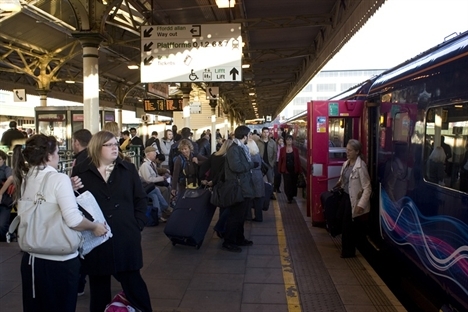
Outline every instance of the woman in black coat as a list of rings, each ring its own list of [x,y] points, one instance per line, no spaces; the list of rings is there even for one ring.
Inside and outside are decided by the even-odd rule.
[[[145,212],[147,204],[146,194],[143,189],[139,176],[134,165],[119,158],[118,141],[112,133],[103,130],[93,136],[88,146],[89,159],[79,164],[73,168],[72,176],[78,176],[83,186],[78,192],[90,191],[94,196],[102,211],[105,218],[114,236],[106,242],[92,250],[83,261],[85,269],[89,276],[90,288],[90,311],[103,311],[112,298],[111,289],[111,276],[115,277],[121,284],[127,298],[134,307],[142,311],[152,311],[150,299],[146,285],[139,272],[143,265],[141,242],[141,231],[144,227],[146,220]]]

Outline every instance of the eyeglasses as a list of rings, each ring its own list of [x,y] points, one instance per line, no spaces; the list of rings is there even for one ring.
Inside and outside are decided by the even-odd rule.
[[[108,147],[119,147],[119,143],[106,143],[108,144],[104,144],[101,146]]]

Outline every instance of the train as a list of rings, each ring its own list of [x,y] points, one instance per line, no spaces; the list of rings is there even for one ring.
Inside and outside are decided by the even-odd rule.
[[[396,255],[415,266],[436,282],[449,300],[448,304],[460,310],[468,310],[468,31],[456,36],[326,101],[310,101],[306,111],[284,122],[281,127],[289,129],[301,153],[303,169],[307,176],[307,213],[316,227],[324,222],[323,211],[320,202],[320,194],[332,188],[337,181],[342,164],[346,160],[345,147],[348,140],[352,138],[360,140],[363,145],[363,156],[368,168],[372,183],[371,210],[367,217],[368,236],[382,243]]]

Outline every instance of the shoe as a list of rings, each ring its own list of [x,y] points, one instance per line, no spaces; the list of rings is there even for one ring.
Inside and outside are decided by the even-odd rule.
[[[250,221],[257,222],[262,222],[262,220],[259,220],[255,218]]]
[[[231,244],[223,243],[222,245],[222,249],[226,250],[227,251],[239,253],[242,252],[242,249],[239,247],[235,245]]]
[[[163,217],[160,217],[159,220],[160,223],[164,223],[167,222],[167,219]]]
[[[171,214],[173,212],[173,208],[171,207],[166,208],[164,211],[166,214]]]
[[[81,291],[83,292],[79,292],[78,291],[77,296],[83,296],[85,293],[85,291]]]
[[[222,232],[215,230],[216,235],[220,238],[222,238],[220,239],[224,238],[224,234]]]
[[[270,198],[272,200],[276,200],[276,198],[274,194],[272,194]]]
[[[251,246],[253,245],[253,241],[245,239],[244,238],[244,241],[243,241],[237,245],[241,246]]]

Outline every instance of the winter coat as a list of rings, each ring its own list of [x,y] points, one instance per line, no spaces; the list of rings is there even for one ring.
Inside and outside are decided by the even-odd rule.
[[[263,175],[261,170],[261,166],[252,169],[252,177],[254,193],[254,197],[257,198],[264,197],[265,195],[265,184],[263,179]],[[261,163],[262,160],[260,154],[254,154],[256,155],[251,155],[251,158],[252,162],[256,162]]]
[[[253,198],[254,194],[252,176],[251,170],[254,166],[253,162],[249,162],[244,152],[243,148],[234,143],[228,150],[226,154],[225,165],[225,179],[228,180],[235,179],[239,178],[244,199],[245,198]]]
[[[271,167],[274,167],[275,163],[277,160],[277,145],[275,141],[271,139],[269,139],[267,145],[268,162]],[[264,152],[265,148],[265,143],[261,138],[258,140],[256,140],[257,145],[259,149],[259,153],[262,159],[263,159]]]
[[[286,146],[285,146],[281,148],[280,153],[278,165],[278,169],[280,173],[288,173],[286,161]],[[301,173],[301,165],[299,155],[299,150],[295,147],[293,147],[294,163],[294,172],[298,174]]]
[[[372,191],[369,174],[368,173],[367,166],[363,160],[359,157],[358,157],[352,169],[351,173],[349,177],[349,194],[352,210],[352,216],[353,218],[357,216],[355,213],[355,208],[358,206],[364,209],[364,213],[368,213],[370,210],[370,196]],[[348,166],[349,160],[347,160],[343,165],[341,170],[340,177],[338,184],[343,185],[342,181],[344,169]]]
[[[143,189],[138,173],[134,165],[118,158],[114,168],[107,182],[102,177],[94,164],[90,164],[86,161],[82,162],[73,168],[72,175],[80,177],[84,187],[79,190],[80,193],[89,190],[94,196],[102,211],[104,216],[112,231],[113,237],[106,242],[92,250],[84,259],[85,271],[91,275],[108,275],[123,271],[140,270],[143,265],[141,242],[141,232],[146,222],[145,212],[147,205],[146,194]]]

